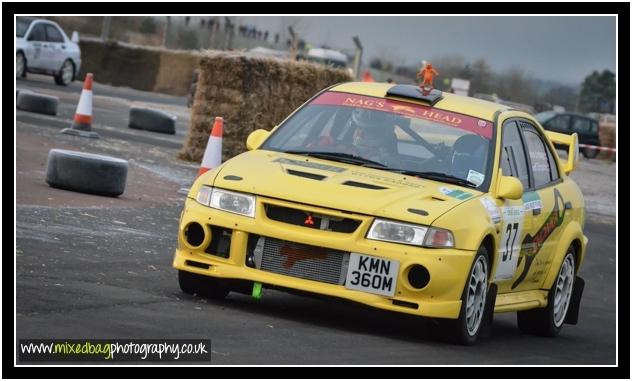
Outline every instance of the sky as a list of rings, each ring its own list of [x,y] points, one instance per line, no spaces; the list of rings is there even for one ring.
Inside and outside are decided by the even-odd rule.
[[[355,48],[351,38],[358,35],[364,48],[363,63],[367,64],[373,56],[392,57],[395,64],[419,64],[421,60],[429,60],[435,57],[461,55],[468,63],[484,57],[494,71],[502,71],[512,67],[519,67],[535,78],[555,81],[570,85],[578,85],[594,70],[608,69],[616,73],[616,16],[424,16],[322,16],[318,17],[278,16],[241,16],[239,22],[253,24],[262,29],[287,34],[287,26],[292,25],[302,38],[316,46],[326,44],[339,48]]]

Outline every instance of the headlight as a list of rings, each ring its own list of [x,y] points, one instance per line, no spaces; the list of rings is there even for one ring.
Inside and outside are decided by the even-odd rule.
[[[255,217],[255,210],[256,200],[254,196],[206,186],[202,186],[199,191],[196,199],[199,203],[218,209],[250,217]]]
[[[419,246],[434,247],[443,248],[454,247],[454,239],[452,234],[449,230],[440,229],[424,226],[391,221],[379,219],[375,219],[367,235],[367,239],[407,244]]]
[[[424,239],[427,229],[427,227],[390,221],[378,219],[375,219],[371,227],[367,236],[368,239],[416,245],[420,246],[423,245]]]

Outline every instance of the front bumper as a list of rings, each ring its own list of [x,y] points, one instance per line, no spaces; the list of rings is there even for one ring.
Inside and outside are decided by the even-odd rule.
[[[189,198],[185,202],[180,221],[178,244],[172,266],[177,269],[217,278],[244,280],[270,285],[351,300],[377,308],[421,316],[458,319],[461,303],[461,295],[476,252],[452,249],[430,249],[364,239],[374,217],[347,213],[258,196],[255,219],[206,207]],[[248,247],[249,236],[259,236],[322,248],[370,255],[400,261],[394,297],[390,297],[349,289],[341,284],[333,284],[290,276],[246,266],[246,257],[253,249]],[[344,217],[351,217],[360,221],[358,228],[351,234],[309,228],[269,219],[266,214],[264,204],[295,208],[315,213]],[[212,235],[212,227],[230,229],[230,245],[223,258],[210,251]],[[430,280],[424,288],[416,289],[408,282],[408,269],[415,264],[424,266],[430,274]],[[186,241],[185,228],[192,222],[200,224],[206,233],[200,245],[193,246]]]

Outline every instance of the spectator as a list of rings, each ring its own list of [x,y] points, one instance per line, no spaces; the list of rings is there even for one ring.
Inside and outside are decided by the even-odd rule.
[[[279,33],[275,34],[275,44],[278,44],[279,40],[279,34],[277,34]]]
[[[266,41],[267,43],[268,37],[268,31],[266,30],[264,34],[264,41]]]

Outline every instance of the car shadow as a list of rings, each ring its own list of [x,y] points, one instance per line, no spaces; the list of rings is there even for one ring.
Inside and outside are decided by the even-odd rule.
[[[233,292],[224,300],[207,299],[196,295],[178,294],[179,299],[192,302],[204,299],[210,306],[217,306],[239,312],[265,315],[270,318],[279,319],[341,331],[365,335],[371,335],[415,343],[427,342],[432,344],[443,343],[453,346],[454,342],[439,320],[401,313],[377,309],[347,300],[316,295],[300,296],[275,290],[264,289],[262,300],[254,300],[249,296]],[[491,338],[495,341],[500,337],[511,341],[521,336],[516,326],[506,321],[494,321],[492,327],[485,327],[478,338],[477,345],[483,344]]]

